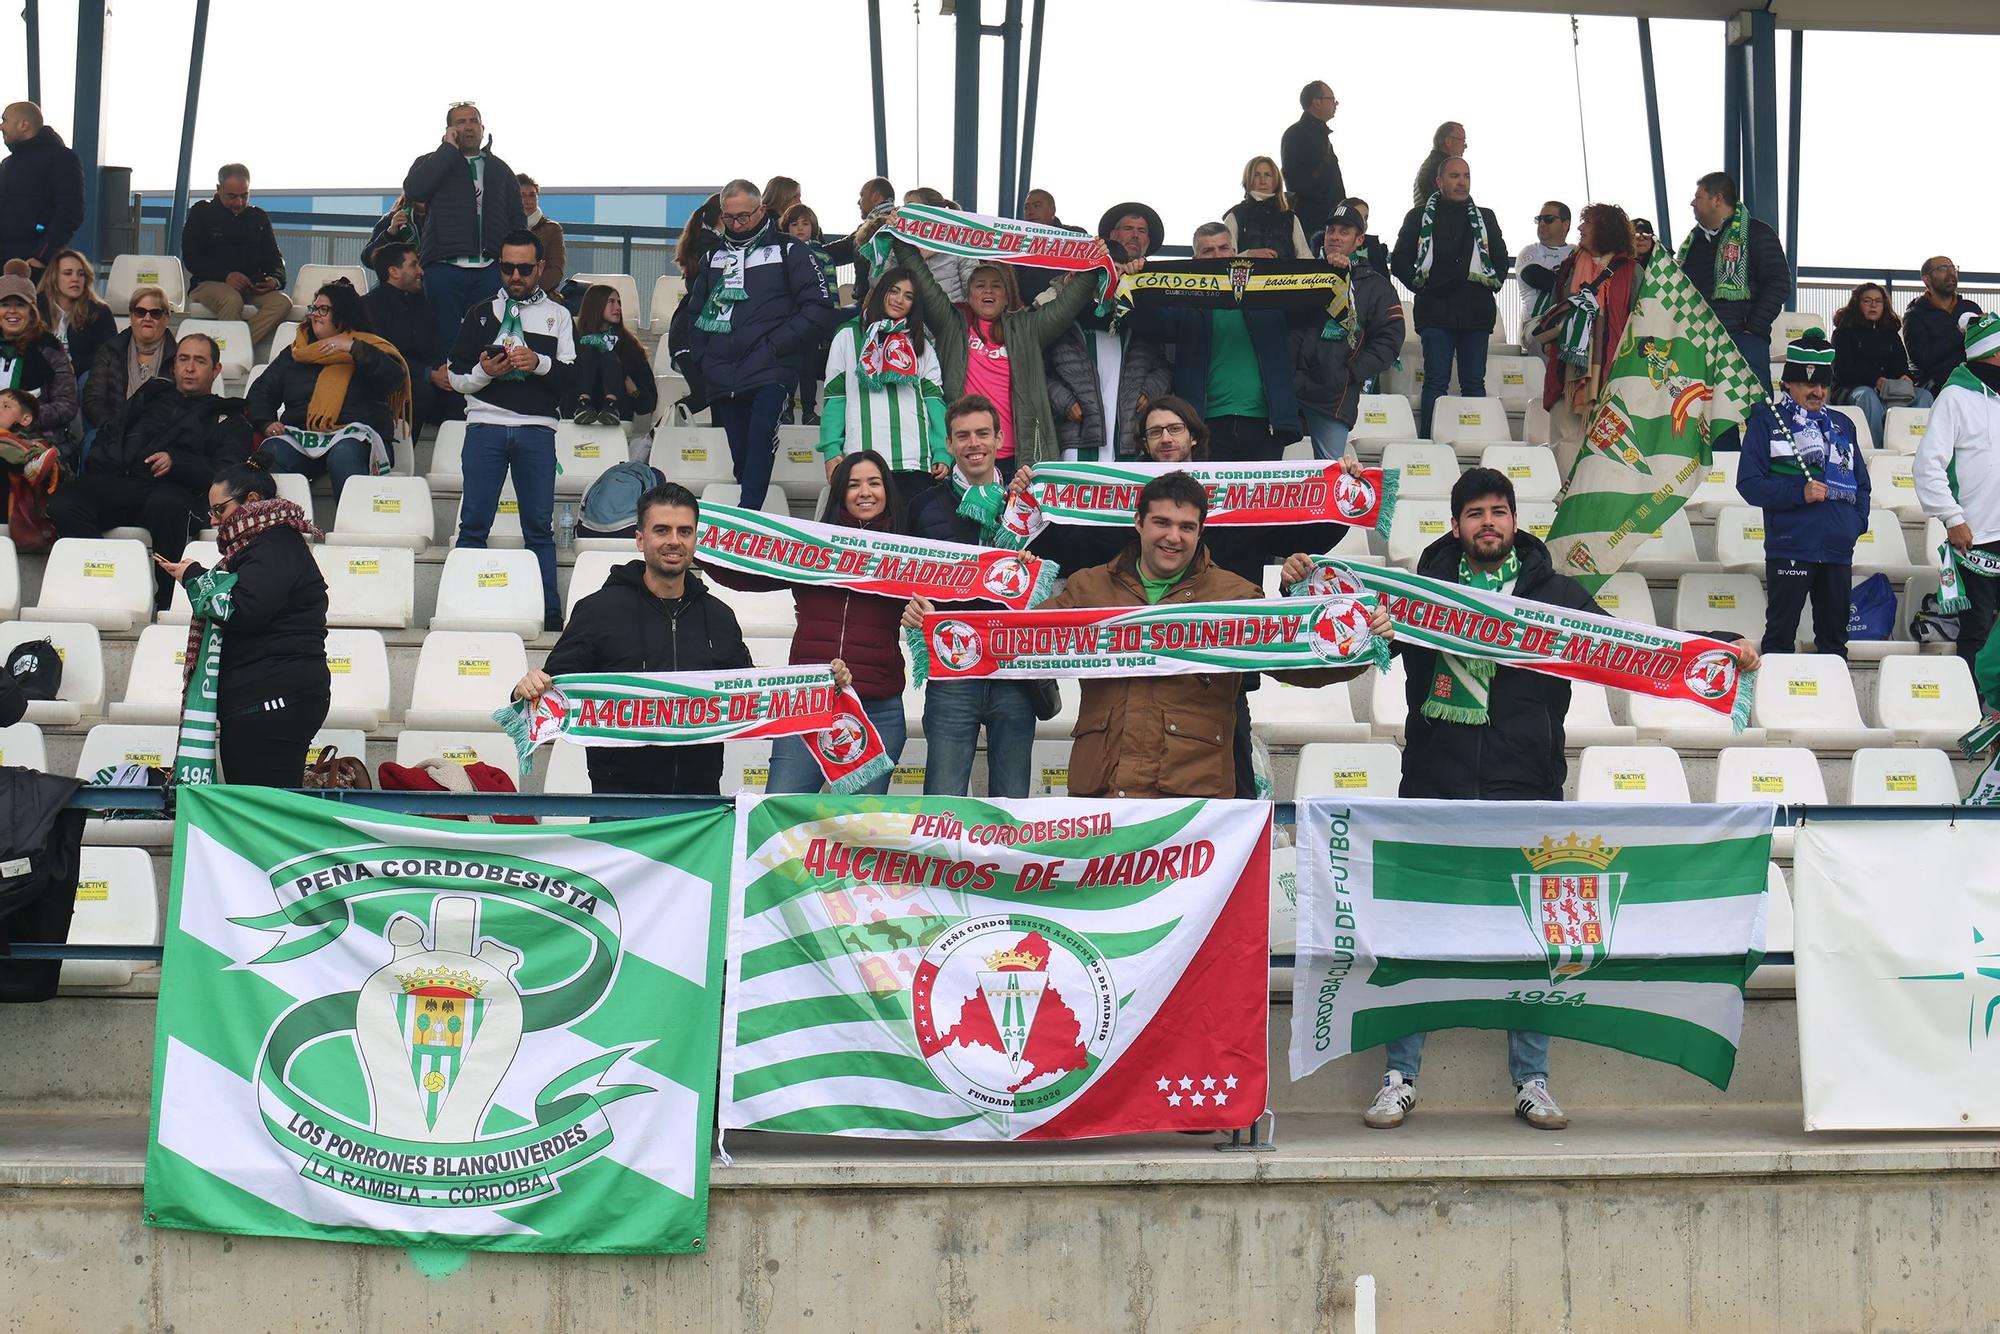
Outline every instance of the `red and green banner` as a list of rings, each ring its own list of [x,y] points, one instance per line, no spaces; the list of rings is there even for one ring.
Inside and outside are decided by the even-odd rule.
[[[1127,462],[1053,462],[1035,465],[1025,486],[1012,495],[993,540],[1001,544],[1023,548],[1050,524],[1129,528],[1134,523],[1140,490],[1157,476],[1172,472],[1187,472],[1205,487],[1208,498],[1207,527],[1275,526],[1330,523],[1387,533],[1393,515],[1399,474],[1371,467],[1355,478],[1331,461],[1222,464]]]
[[[1050,596],[1058,573],[1056,565],[1029,554],[786,518],[731,506],[703,503],[696,537],[697,559],[703,564],[788,583],[833,586],[901,600],[921,596],[935,602],[989,601],[1011,608],[1025,608]]]
[[[1386,669],[1389,649],[1367,626],[1374,599],[1366,594],[1307,600],[1288,598],[1109,608],[1037,608],[1026,612],[952,611],[926,614],[921,630],[905,630],[917,681],[967,679],[1100,678],[1216,672],[1254,672],[1325,668],[1367,663]]]
[[[1290,592],[1310,598],[1371,593],[1378,596],[1394,621],[1399,642],[1450,654],[1667,699],[1685,700],[1728,717],[1739,732],[1749,723],[1757,673],[1741,671],[1734,646],[1722,640],[1531,601],[1437,580],[1393,568],[1344,563],[1325,557]]]

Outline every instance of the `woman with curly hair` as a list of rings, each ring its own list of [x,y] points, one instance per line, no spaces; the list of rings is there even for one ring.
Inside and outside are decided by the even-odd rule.
[[[1547,358],[1543,403],[1550,413],[1551,438],[1561,475],[1566,478],[1580,448],[1591,406],[1602,386],[1637,297],[1639,272],[1631,224],[1623,209],[1611,204],[1590,204],[1579,219],[1577,246],[1555,271],[1552,302],[1530,334],[1543,348]]]

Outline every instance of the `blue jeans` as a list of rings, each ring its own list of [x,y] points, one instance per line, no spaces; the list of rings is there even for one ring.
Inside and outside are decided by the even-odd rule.
[[[1886,406],[1879,394],[1872,386],[1856,386],[1841,392],[1836,401],[1860,408],[1868,423],[1873,436],[1872,447],[1882,448],[1886,418]],[[1932,394],[1922,386],[1915,386],[1913,399],[1907,406],[1918,408],[1930,408],[1934,402]]]
[[[368,444],[359,440],[344,440],[334,445],[323,455],[317,458],[306,455],[281,438],[264,441],[256,455],[270,472],[298,474],[311,478],[330,476],[331,491],[336,503],[348,481],[353,477],[370,475],[370,453]]]
[[[1316,409],[1301,404],[1298,411],[1312,441],[1315,457],[1322,460],[1335,461],[1342,459],[1346,452],[1351,427]]]
[[[777,429],[783,412],[790,405],[791,386],[772,384],[716,399],[710,405],[712,419],[725,430],[741,494],[740,506],[754,510],[761,506],[769,488],[777,444]]]
[[[439,348],[448,360],[468,308],[479,301],[492,297],[500,288],[500,276],[497,262],[490,262],[478,268],[462,268],[443,260],[425,267],[424,284],[425,297],[439,332]]]
[[[1547,1077],[1550,1040],[1549,1035],[1533,1032],[1508,1031],[1507,1037],[1509,1075],[1517,1086],[1531,1079]],[[1417,1082],[1426,1035],[1421,1032],[1385,1043],[1386,1069],[1401,1073],[1408,1084]]]
[[[981,724],[986,727],[988,796],[1025,799],[1030,788],[1035,721],[1030,687],[1017,682],[961,681],[929,681],[924,690],[923,726],[927,745],[925,795],[967,795]]]
[[[822,772],[803,737],[783,736],[774,739],[765,790],[769,794],[820,793],[826,784]],[[892,765],[900,760],[907,738],[907,727],[900,695],[886,699],[862,701],[863,710],[875,727]],[[887,793],[892,773],[885,773],[859,791],[863,794],[883,795]]]
[[[551,427],[472,424],[467,427],[462,454],[463,492],[455,545],[460,548],[485,549],[504,481],[511,472],[525,545],[535,554],[541,568],[546,619],[560,618],[552,524],[555,468],[554,431]]]
[[[1419,433],[1424,440],[1430,440],[1434,406],[1437,399],[1449,393],[1455,360],[1461,394],[1468,397],[1484,396],[1490,329],[1460,330],[1423,327],[1419,332],[1424,362],[1424,382],[1421,397]]]

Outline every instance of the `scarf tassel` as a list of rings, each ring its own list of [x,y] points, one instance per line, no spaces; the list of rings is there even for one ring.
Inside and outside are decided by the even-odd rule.
[[[1389,534],[1397,502],[1400,485],[1400,469],[1384,469],[1382,473],[1378,518],[1372,530],[1386,540]]]
[[[928,654],[923,632],[919,629],[904,627],[903,634],[908,653],[913,683],[921,687],[927,683],[928,675]]]
[[[1732,731],[1740,734],[1748,727],[1752,713],[1758,674],[1756,669],[1739,674],[1738,689],[1730,716]]]
[[[842,776],[829,781],[828,786],[830,791],[837,794],[850,795],[857,793],[880,777],[893,771],[893,763],[886,754],[882,754]]]
[[[512,701],[491,713],[491,718],[512,741],[516,749],[521,777],[525,779],[531,774],[533,755],[538,747],[530,737],[532,712],[535,707],[535,701]]]

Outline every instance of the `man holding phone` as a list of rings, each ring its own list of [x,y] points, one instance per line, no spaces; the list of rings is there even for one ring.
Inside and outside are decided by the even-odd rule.
[[[457,103],[448,108],[446,127],[439,146],[413,162],[404,180],[403,195],[409,206],[425,208],[419,258],[427,272],[426,295],[438,325],[440,343],[449,344],[469,306],[493,294],[501,281],[494,263],[503,237],[527,226],[519,184],[510,167],[493,152],[479,109],[471,103]]]
[[[542,572],[546,629],[561,629],[552,523],[557,415],[575,353],[572,321],[567,309],[541,291],[542,255],[539,239],[524,229],[505,235],[499,248],[500,293],[468,310],[456,334],[448,364],[450,387],[466,396],[467,427],[462,462],[464,480],[456,547],[485,549],[505,479],[512,476],[525,545],[536,554]]]

